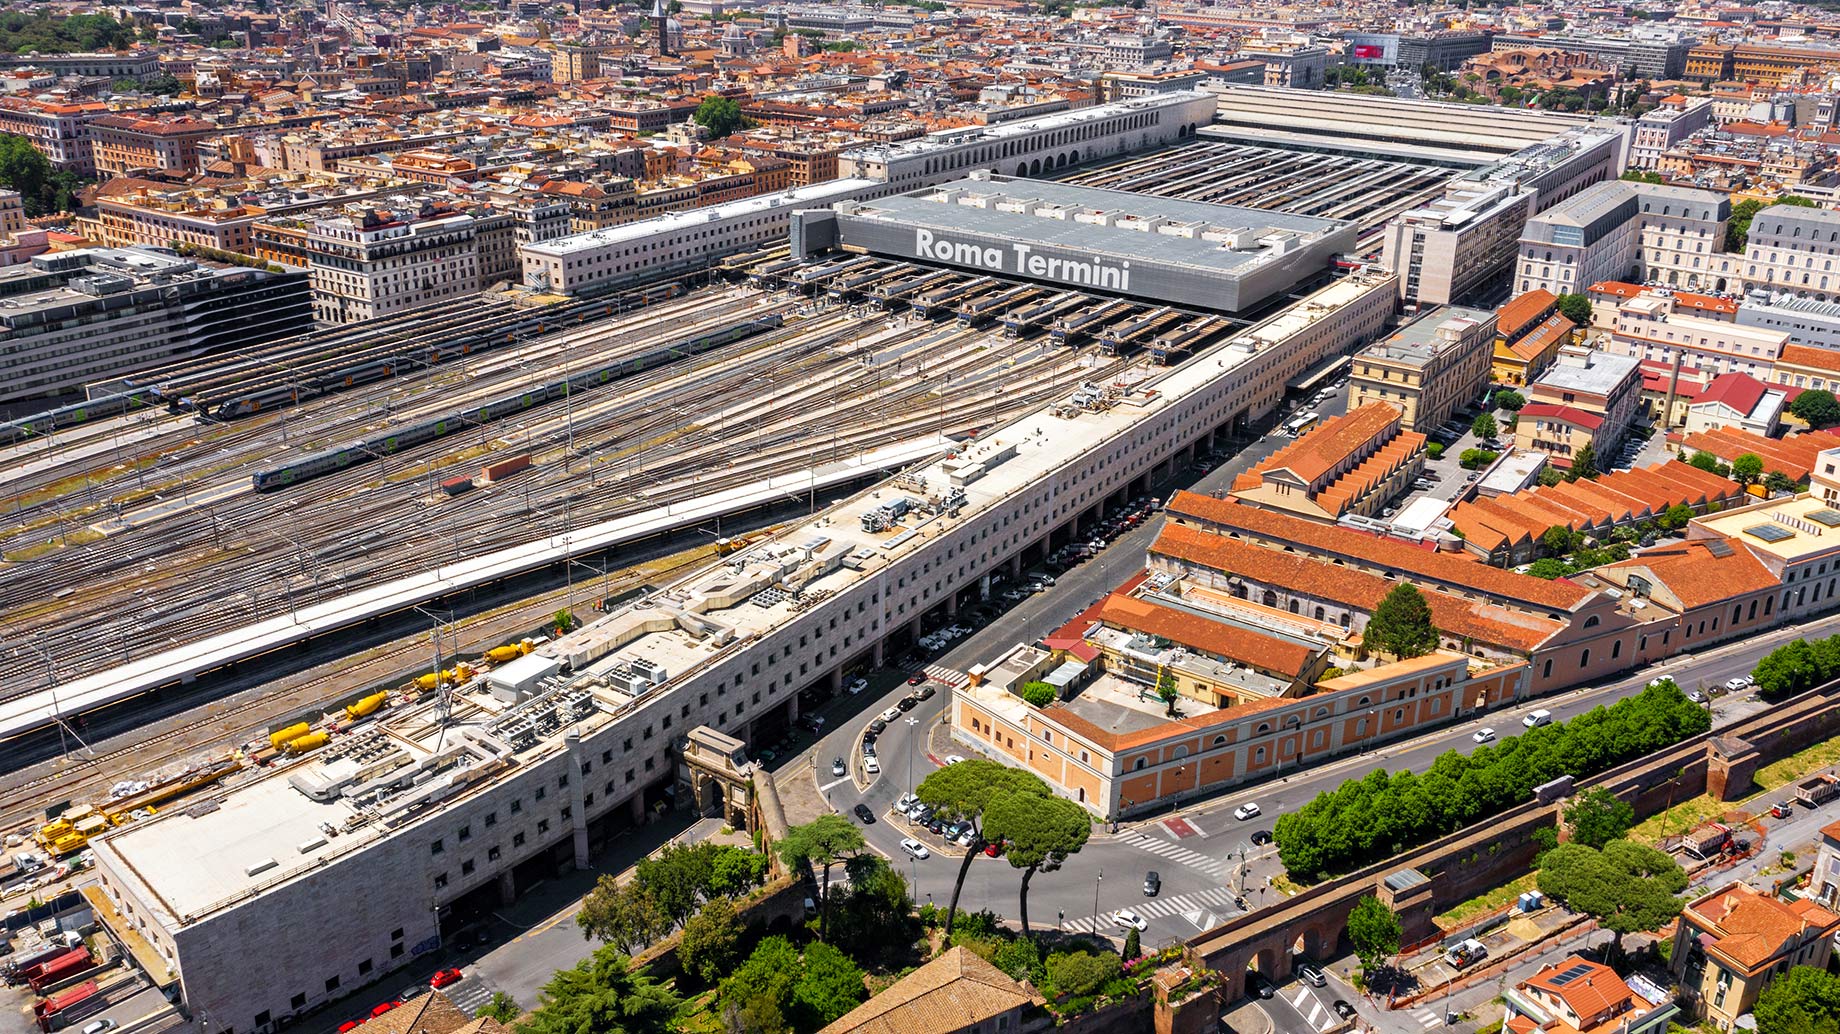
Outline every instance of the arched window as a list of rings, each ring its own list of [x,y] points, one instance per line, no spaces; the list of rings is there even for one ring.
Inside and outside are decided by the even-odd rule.
[[[1323,621],[1326,615],[1325,608],[1319,605],[1314,608],[1314,619],[1318,621]]]
[[[1133,767],[1133,771],[1142,771],[1146,766],[1147,760],[1144,756],[1140,756],[1135,759]]]
[[[1268,734],[1271,730],[1269,723],[1261,723],[1257,726],[1256,733],[1260,735]]]
[[[1212,745],[1215,746],[1221,746],[1226,744],[1227,738],[1223,735],[1218,735],[1213,738]]]

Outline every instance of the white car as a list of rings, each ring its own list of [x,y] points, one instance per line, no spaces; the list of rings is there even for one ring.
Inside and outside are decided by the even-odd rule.
[[[1496,731],[1491,728],[1482,728],[1472,735],[1472,739],[1479,744],[1491,742],[1496,738]]]
[[[895,805],[895,811],[905,814],[918,805],[918,799],[911,793],[904,793],[897,801]]]
[[[930,857],[930,852],[924,844],[912,838],[904,838],[899,842],[902,852],[915,859],[923,860]]]
[[[850,682],[846,688],[850,695],[855,695],[859,694],[868,688],[869,683],[867,679],[859,677]]]
[[[1649,680],[1647,684],[1649,688],[1657,687],[1673,681],[1670,676],[1658,676]]]
[[[1726,681],[1725,687],[1728,691],[1735,692],[1747,688],[1753,684],[1753,680],[1748,676],[1738,676]]]
[[[878,774],[881,770],[879,763],[876,757],[869,755],[864,755],[862,759],[863,770],[868,774]]]
[[[1259,816],[1262,812],[1259,805],[1255,803],[1247,803],[1235,809],[1233,813],[1236,819],[1243,821]]]
[[[964,761],[964,756],[953,754],[947,756],[944,760],[944,765],[948,767]]]
[[[898,706],[891,706],[879,715],[882,721],[891,724],[899,719],[903,713]]]
[[[1131,909],[1122,909],[1114,914],[1114,920],[1117,925],[1133,929],[1143,933],[1147,928],[1147,920]]]

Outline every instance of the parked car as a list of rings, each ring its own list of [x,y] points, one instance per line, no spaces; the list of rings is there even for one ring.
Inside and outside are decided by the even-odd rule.
[[[1250,838],[1251,842],[1254,846],[1263,846],[1270,845],[1273,841],[1273,836],[1271,831],[1267,830],[1258,830],[1253,833]]]
[[[1297,967],[1296,972],[1301,979],[1311,986],[1320,988],[1326,986],[1326,979],[1320,970],[1313,965],[1307,963]]]
[[[936,691],[935,687],[931,684],[927,684],[922,686],[915,692],[915,696],[920,700],[925,700],[929,699],[935,695]]]
[[[1698,703],[1704,703],[1706,699],[1705,695],[1700,691],[1695,689],[1693,690],[1688,690],[1685,695],[1691,702]]]
[[[1446,962],[1458,968],[1463,968],[1478,961],[1487,956],[1487,948],[1479,941],[1471,937],[1446,950]]]
[[[1774,804],[1771,809],[1770,813],[1773,817],[1780,818],[1786,818],[1792,815],[1794,810],[1792,801],[1781,801]]]
[[[876,821],[873,811],[868,807],[866,803],[859,803],[853,808],[853,812],[860,821],[865,824],[872,824]]]
[[[411,1001],[430,992],[430,985],[418,984],[409,985],[398,996],[398,1002],[406,1002]]]
[[[1553,723],[1552,711],[1545,709],[1538,709],[1525,716],[1522,721],[1523,725],[1528,728],[1536,728]]]
[[[985,855],[993,858],[1001,856],[1003,850],[1003,846],[1001,842],[991,842],[986,844],[983,850]]]
[[[114,1019],[104,1018],[91,1022],[82,1028],[82,1034],[100,1034],[113,1029],[118,1025]]]
[[[370,1018],[375,1018],[384,1014],[398,1007],[401,1003],[395,1000],[391,1000],[380,1003],[373,1007],[369,1014]]]
[[[1749,676],[1739,676],[1728,680],[1724,684],[1726,689],[1731,692],[1736,692],[1749,687],[1754,683]]]
[[[917,705],[918,701],[914,696],[910,694],[901,698],[895,706],[899,712],[905,712],[910,710]]]
[[[877,757],[872,754],[864,754],[862,760],[863,768],[866,774],[878,774],[881,770]]]
[[[1334,1012],[1342,1019],[1347,1020],[1354,1018],[1356,1012],[1350,1003],[1344,1000],[1336,999],[1331,1006]]]
[[[944,760],[944,765],[948,767],[964,761],[965,759],[962,755],[950,754]]]
[[[918,803],[918,799],[911,793],[904,793],[897,800],[895,806],[895,810],[904,814],[914,807]]]
[[[340,1024],[338,1028],[338,1034],[348,1034],[363,1024],[364,1020],[347,1020]]]
[[[1160,874],[1154,870],[1146,871],[1143,887],[1143,893],[1149,897],[1154,897],[1160,892],[1161,880]]]
[[[916,672],[909,677],[907,681],[907,685],[918,685],[927,681],[928,677],[924,672]]]
[[[1262,813],[1259,804],[1249,802],[1236,808],[1233,813],[1236,819],[1243,821],[1258,816]]]
[[[1496,737],[1496,731],[1492,728],[1485,727],[1472,735],[1473,741],[1479,744],[1487,743],[1493,741]]]
[[[1114,914],[1114,922],[1119,926],[1138,930],[1141,933],[1147,929],[1147,920],[1131,909],[1121,909]]]
[[[930,857],[930,852],[924,844],[912,838],[903,838],[900,842],[900,847],[903,853],[914,859],[923,860]]]
[[[1647,683],[1648,687],[1652,688],[1657,687],[1669,682],[1673,681],[1671,677],[1663,675],[1652,678]]]
[[[899,718],[904,709],[897,704],[888,708],[878,716],[885,723],[891,723]]]
[[[459,982],[464,978],[464,973],[456,968],[447,968],[436,972],[430,981],[430,986],[435,989],[443,988]]]
[[[1250,975],[1254,991],[1260,999],[1271,999],[1275,994],[1275,987],[1270,980],[1255,972]]]
[[[868,688],[869,683],[866,678],[858,677],[850,682],[847,686],[847,690],[850,695],[856,695]]]
[[[887,721],[881,718],[877,718],[870,723],[868,727],[869,732],[877,736],[887,728]]]
[[[862,749],[863,755],[867,757],[877,757],[876,740],[872,737],[865,737]]]

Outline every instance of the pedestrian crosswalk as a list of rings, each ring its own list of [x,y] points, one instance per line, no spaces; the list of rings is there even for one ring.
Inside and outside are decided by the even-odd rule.
[[[1149,834],[1138,833],[1122,836],[1120,841],[1128,845],[1203,872],[1220,879],[1226,878],[1229,869],[1221,862],[1179,845]]]
[[[442,991],[459,1010],[468,1016],[473,1016],[478,1009],[489,1002],[496,989],[477,973],[467,973],[462,981],[446,988]]]
[[[924,670],[925,674],[933,681],[939,682],[956,689],[965,685],[969,680],[968,674],[940,665],[929,665]]]
[[[1226,917],[1238,913],[1232,891],[1224,886],[1202,891],[1148,900],[1130,909],[1146,919],[1153,919],[1179,915],[1200,930],[1210,929]],[[1070,930],[1093,930],[1094,916],[1066,920],[1066,928]],[[1100,932],[1114,928],[1114,911],[1101,914],[1098,918]]]
[[[1339,1021],[1332,1009],[1324,1005],[1316,995],[1312,994],[1308,985],[1299,985],[1295,996],[1290,999],[1290,1003],[1305,1020],[1313,1031],[1326,1031],[1336,1026]]]
[[[1424,1008],[1412,1009],[1407,1013],[1408,1017],[1422,1028],[1428,1030],[1445,1025],[1445,1019],[1433,1011]]]

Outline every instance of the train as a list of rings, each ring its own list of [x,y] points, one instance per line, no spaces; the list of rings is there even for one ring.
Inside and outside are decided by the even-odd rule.
[[[694,355],[780,327],[784,316],[771,313],[718,330],[659,346],[634,355],[459,412],[396,429],[254,473],[251,480],[256,491],[271,491],[338,471],[500,419],[576,392],[610,383],[675,358]]]
[[[0,444],[11,445],[28,438],[45,435],[60,430],[155,405],[147,390],[137,390],[83,401],[52,409],[11,421],[0,422]]]

